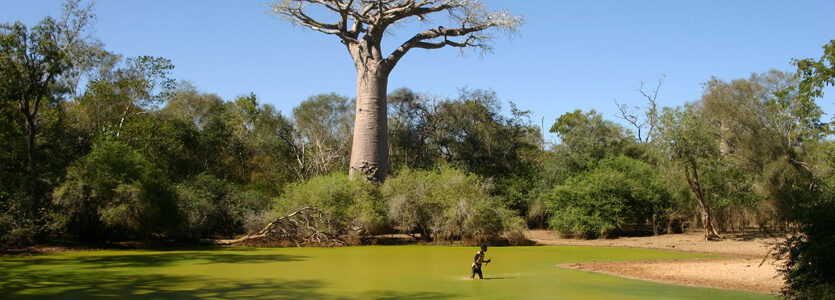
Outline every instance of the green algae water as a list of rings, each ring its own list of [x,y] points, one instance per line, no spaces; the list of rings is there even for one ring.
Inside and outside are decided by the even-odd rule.
[[[383,298],[438,299],[474,298],[485,299],[772,299],[776,297],[756,293],[665,285],[559,268],[555,264],[574,262],[625,260],[674,259],[709,257],[704,255],[641,249],[591,247],[491,247],[486,255],[494,261],[484,267],[485,280],[469,280],[470,264],[477,247],[433,246],[366,246],[337,248],[260,248],[218,247],[170,251],[82,251],[30,256],[0,256],[0,299],[89,299],[112,298],[147,299],[379,299]]]

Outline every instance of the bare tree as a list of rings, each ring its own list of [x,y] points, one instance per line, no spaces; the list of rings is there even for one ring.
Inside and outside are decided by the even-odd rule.
[[[281,0],[273,3],[271,12],[297,25],[326,34],[337,36],[345,46],[354,61],[357,73],[356,113],[349,173],[362,173],[368,180],[380,182],[385,179],[388,166],[387,115],[387,83],[390,72],[407,52],[415,48],[436,49],[448,46],[462,48],[471,47],[485,51],[490,50],[489,42],[494,36],[489,33],[489,29],[499,29],[512,34],[523,22],[522,17],[510,15],[507,11],[489,11],[481,1],[475,0]],[[427,29],[412,36],[386,56],[380,43],[391,25],[417,19],[428,23],[427,15],[446,12],[451,27],[438,26]],[[310,5],[329,12],[331,20],[315,19],[310,12]]]
[[[642,143],[649,142],[655,129],[657,128],[658,124],[657,97],[661,86],[666,76],[662,74],[658,79],[656,87],[652,90],[645,90],[645,82],[641,81],[640,86],[637,90],[647,101],[646,105],[643,112],[643,117],[640,116],[642,107],[625,104],[620,104],[615,101],[620,113],[617,117],[625,121],[637,129],[637,140]],[[646,133],[642,130],[647,127]]]

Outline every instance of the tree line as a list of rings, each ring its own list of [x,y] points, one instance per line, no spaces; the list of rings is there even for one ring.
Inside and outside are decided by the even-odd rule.
[[[664,234],[699,229],[709,241],[727,232],[793,233],[777,250],[789,258],[785,270],[790,286],[785,295],[794,297],[832,294],[833,263],[829,250],[833,245],[835,147],[830,140],[832,129],[816,101],[835,80],[835,40],[824,46],[822,58],[796,60],[797,72],[770,71],[728,81],[712,78],[705,82],[701,98],[676,107],[658,107],[656,102],[663,77],[652,90],[639,89],[647,103],[618,104],[620,123],[597,112],[576,110],[555,117],[549,129],[560,141],[546,145],[541,128],[532,122],[529,112],[485,89],[462,89],[453,97],[429,96],[403,87],[386,94],[385,163],[371,174],[377,181],[356,180],[349,177],[358,99],[330,93],[311,96],[285,115],[252,93],[227,100],[170,77],[174,62],[160,57],[124,57],[105,49],[102,43],[89,35],[92,9],[70,0],[59,18],[47,18],[31,28],[19,22],[0,26],[0,185],[0,241],[7,247],[61,240],[87,242],[134,240],[172,240],[191,241],[253,233],[275,218],[306,206],[316,206],[325,216],[322,228],[332,234],[362,238],[382,233],[402,232],[422,241],[524,242],[523,229],[550,228],[566,235],[588,238],[629,234]]]

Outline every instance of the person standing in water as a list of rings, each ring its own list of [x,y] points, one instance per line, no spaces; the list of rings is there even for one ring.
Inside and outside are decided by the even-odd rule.
[[[487,247],[486,243],[481,245],[481,250],[477,252],[474,258],[474,261],[471,268],[472,273],[471,274],[471,279],[475,279],[474,278],[477,273],[480,279],[483,279],[482,270],[482,264],[488,264],[492,259],[485,260],[485,254],[487,251]]]

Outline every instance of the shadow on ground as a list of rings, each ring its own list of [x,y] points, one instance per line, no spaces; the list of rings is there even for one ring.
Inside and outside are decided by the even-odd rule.
[[[447,299],[455,295],[429,292],[425,293],[402,293],[394,291],[375,291],[358,295],[334,295],[322,293],[321,289],[327,286],[325,282],[314,280],[283,281],[279,280],[225,281],[196,277],[156,276],[114,276],[110,274],[93,275],[68,273],[62,275],[28,274],[13,278],[2,278],[2,286],[0,290],[5,299],[175,299],[396,299]]]
[[[272,279],[228,280],[216,277],[196,276],[175,276],[160,274],[142,274],[143,267],[163,267],[181,264],[196,264],[229,263],[243,264],[267,262],[306,260],[305,256],[248,253],[244,252],[172,251],[119,255],[109,255],[57,257],[44,256],[20,257],[0,262],[0,298],[5,299],[205,299],[419,299],[448,299],[455,295],[430,292],[411,293],[383,290],[351,295],[335,295],[322,292],[330,283],[319,280],[278,280]],[[111,268],[131,268],[130,272],[140,274],[129,274]],[[165,272],[165,269],[147,270]]]
[[[162,267],[180,264],[208,264],[231,263],[239,264],[273,262],[288,262],[306,260],[306,256],[276,254],[250,254],[228,253],[216,253],[205,251],[189,251],[187,252],[160,252],[119,255],[73,256],[61,256],[51,257],[47,255],[43,256],[21,257],[0,262],[0,267],[6,268],[11,267],[44,265],[48,266],[73,265],[83,268],[130,268],[153,267]]]

